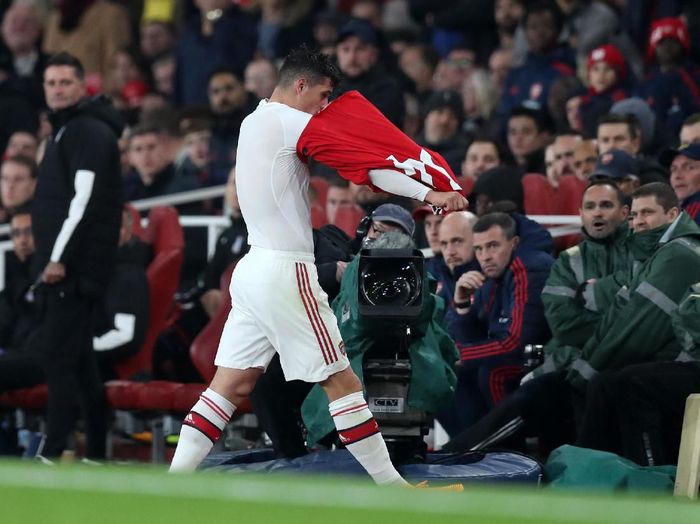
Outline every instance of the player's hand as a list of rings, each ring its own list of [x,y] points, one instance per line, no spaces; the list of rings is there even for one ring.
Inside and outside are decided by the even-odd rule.
[[[54,262],[49,262],[44,270],[42,274],[42,281],[48,284],[53,284],[62,281],[65,277],[66,274],[65,267],[62,263]]]
[[[342,279],[348,264],[348,262],[342,261],[337,261],[336,264],[336,281],[340,283]]]
[[[456,282],[454,298],[455,302],[459,303],[466,302],[473,295],[475,291],[482,287],[486,280],[486,278],[480,271],[470,271],[463,274]]]
[[[447,192],[441,192],[430,190],[426,196],[425,202],[446,211],[457,211],[466,210],[468,206],[468,201],[463,195],[455,191]]]

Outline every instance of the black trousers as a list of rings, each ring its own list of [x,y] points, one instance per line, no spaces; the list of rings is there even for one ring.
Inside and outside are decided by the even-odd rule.
[[[7,391],[20,388],[31,387],[45,382],[45,378],[41,356],[27,350],[16,350],[3,353],[0,357],[0,391]]]
[[[556,447],[574,441],[577,416],[582,410],[583,403],[580,397],[569,385],[560,373],[549,373],[528,381],[507,397],[490,412],[469,428],[450,440],[443,449],[452,452],[462,452],[475,449],[502,448],[525,451],[525,437],[539,437],[540,455],[546,456]]]
[[[48,388],[47,422],[46,437],[41,453],[47,457],[59,457],[65,448],[68,437],[75,427],[78,406],[80,406],[85,423],[86,437],[86,457],[98,459],[106,456],[106,436],[109,416],[103,383],[100,377],[92,343],[97,299],[80,294],[69,281],[56,285],[42,285],[37,291],[37,304],[40,317],[36,342],[41,352]]]
[[[629,366],[621,370],[602,373],[595,377],[589,385],[587,395],[587,406],[576,442],[579,446],[613,452],[645,466],[677,463],[686,398],[693,393],[700,393],[700,367],[695,363],[667,362],[655,362]]]
[[[278,455],[285,458],[294,458],[308,453],[302,429],[301,406],[313,385],[302,381],[297,380],[286,382],[278,355],[275,355],[266,371],[259,379],[249,397],[252,406],[261,426],[269,436]]]

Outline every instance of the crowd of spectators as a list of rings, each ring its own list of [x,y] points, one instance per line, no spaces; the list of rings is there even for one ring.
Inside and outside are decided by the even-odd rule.
[[[170,1],[66,0],[54,6],[38,0],[17,0],[0,5],[0,223],[9,223],[15,251],[7,260],[7,289],[2,293],[0,328],[0,368],[25,335],[32,304],[24,291],[33,284],[26,268],[34,250],[28,206],[33,198],[47,139],[54,132],[44,94],[44,69],[51,55],[65,50],[83,62],[88,96],[107,95],[127,125],[119,140],[123,193],[126,202],[227,184],[226,202],[206,201],[179,206],[180,214],[229,214],[233,225],[220,237],[213,259],[205,260],[202,236],[186,231],[186,257],[180,291],[189,293],[193,306],[157,344],[155,376],[180,380],[197,378],[187,359],[187,347],[221,304],[219,280],[227,265],[246,253],[246,231],[235,196],[235,161],[240,123],[276,85],[278,64],[290,50],[302,42],[335,56],[343,77],[333,97],[356,89],[417,143],[443,155],[469,196],[473,214],[434,215],[431,209],[347,182],[325,166],[311,162],[312,176],[325,183],[311,186],[309,198],[318,212],[315,226],[339,223],[347,209],[361,209],[381,233],[382,224],[370,216],[379,205],[403,205],[416,221],[415,241],[429,256],[428,268],[448,306],[447,327],[460,352],[455,399],[437,415],[452,438],[451,450],[493,443],[491,432],[519,418],[508,437],[519,432],[527,405],[560,398],[546,424],[531,423],[527,430],[541,439],[545,450],[558,443],[573,441],[626,454],[639,462],[655,456],[671,461],[674,453],[651,439],[652,452],[634,440],[653,430],[610,417],[600,422],[602,403],[647,369],[625,374],[626,367],[657,361],[694,361],[691,330],[675,315],[688,289],[697,282],[700,208],[700,136],[700,11],[695,2],[674,0],[472,0],[424,2],[415,0],[220,0]],[[525,215],[580,215],[583,225],[581,234],[555,238]],[[546,363],[521,386],[524,345],[545,344]],[[628,393],[636,404],[657,415],[646,418],[659,426],[661,408],[650,406],[651,388]],[[591,425],[626,428],[622,442],[592,437]],[[27,369],[25,385],[42,380],[31,355],[12,364]],[[337,294],[348,260],[331,263],[329,284]],[[0,388],[16,387],[19,373],[0,371]],[[648,326],[651,318],[657,325],[654,336],[644,337],[634,322]],[[575,420],[548,433],[553,420]],[[95,350],[106,345],[111,336],[96,337]],[[589,411],[581,397],[592,390]],[[127,250],[121,262],[133,261]],[[619,373],[604,381],[606,371]]]

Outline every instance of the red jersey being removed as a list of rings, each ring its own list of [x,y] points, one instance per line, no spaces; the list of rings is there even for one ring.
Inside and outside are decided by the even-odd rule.
[[[312,117],[302,133],[297,144],[297,153],[303,161],[307,161],[309,157],[334,169],[344,178],[356,184],[372,186],[368,173],[370,169],[391,169],[397,171],[398,176],[405,174],[434,190],[444,192],[462,190],[449,166],[442,156],[417,144],[384,117],[382,113],[357,91],[349,91],[332,102],[320,112]]]

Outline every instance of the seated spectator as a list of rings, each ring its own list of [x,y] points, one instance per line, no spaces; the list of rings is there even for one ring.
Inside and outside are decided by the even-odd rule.
[[[403,93],[399,84],[382,66],[379,60],[379,36],[374,28],[368,22],[359,20],[351,20],[342,27],[339,34],[336,53],[339,67],[345,77],[337,87],[335,91],[335,97],[350,90],[357,90],[383,113],[386,118],[399,128],[403,126],[405,111]]]
[[[574,174],[577,180],[582,183],[588,185],[589,177],[593,172],[597,163],[598,151],[595,140],[587,139],[579,141],[574,150]]]
[[[177,40],[175,29],[172,23],[166,21],[154,19],[145,19],[141,24],[139,31],[139,46],[142,55],[152,63],[159,57],[172,53],[176,44]]]
[[[590,176],[591,181],[606,179],[612,180],[621,190],[628,201],[631,196],[641,185],[639,173],[639,164],[636,159],[631,156],[624,151],[619,149],[613,149],[601,154],[597,161],[595,169]]]
[[[414,233],[414,238],[417,246],[423,251],[424,255],[427,259],[428,271],[435,276],[434,265],[439,264],[444,265],[442,258],[439,236],[439,229],[441,224],[445,217],[445,213],[435,214],[431,205],[422,205],[414,209],[411,214],[413,219],[417,225],[421,225],[424,227],[417,227]]]
[[[212,135],[210,144],[212,185],[225,184],[229,173],[235,162],[239,131],[243,119],[254,110],[257,104],[257,100],[253,94],[246,91],[240,78],[232,69],[221,68],[213,71],[209,77],[208,86],[208,94],[209,108],[213,115]]]
[[[612,149],[619,149],[624,151],[629,155],[637,159],[639,163],[639,177],[641,185],[653,182],[668,182],[667,172],[656,162],[648,158],[643,157],[640,152],[642,139],[640,121],[632,114],[609,114],[599,119],[596,137],[600,156]]]
[[[31,269],[34,246],[31,225],[31,216],[28,206],[17,209],[11,220],[10,231],[13,247],[13,256],[8,258],[8,266],[6,272],[6,286],[0,293],[0,392],[23,387],[28,387],[41,383],[45,380],[38,351],[33,342],[33,334],[35,327],[35,308],[33,292],[34,280]]]
[[[177,178],[189,180],[196,179],[200,186],[207,186],[214,185],[211,174],[211,155],[210,151],[211,135],[211,122],[205,118],[195,116],[191,118],[183,118],[180,124],[180,128],[184,141],[184,155],[176,165]]]
[[[575,132],[565,132],[557,135],[552,145],[552,149],[554,164],[554,169],[556,173],[556,184],[554,187],[559,187],[559,181],[563,176],[575,175],[574,158],[575,150],[577,145],[581,140],[581,136]]]
[[[443,91],[458,91],[462,88],[464,81],[474,73],[476,57],[474,51],[467,48],[455,47],[443,58],[439,61],[436,67],[433,80],[433,89]]]
[[[514,108],[522,105],[532,109],[540,110],[545,109],[550,87],[555,80],[563,76],[572,76],[575,69],[575,55],[568,45],[558,43],[558,39],[563,27],[563,16],[556,4],[538,0],[527,7],[524,17],[525,37],[527,41],[528,53],[525,63],[521,66],[511,69],[506,79],[500,103],[497,110],[504,128],[506,121]]]
[[[502,155],[497,143],[494,140],[478,137],[472,141],[467,150],[461,165],[461,176],[458,181],[464,190],[466,194],[471,193],[475,182],[484,171],[494,168],[500,165],[502,161]]]
[[[353,202],[348,181],[337,176],[329,181],[328,191],[326,195],[326,216],[328,223],[333,224],[335,223],[336,214],[339,207],[353,204]]]
[[[541,445],[548,451],[559,445],[573,441],[576,430],[571,420],[585,412],[585,391],[601,372],[618,370],[633,364],[674,360],[682,349],[674,335],[670,316],[690,285],[700,280],[700,230],[687,215],[679,211],[679,203],[672,189],[667,184],[653,183],[641,187],[633,196],[631,216],[633,232],[630,247],[638,263],[634,273],[615,295],[612,305],[604,314],[594,333],[579,346],[564,346],[557,349],[557,371],[544,373],[526,382],[496,410],[449,443],[445,448],[452,451],[506,445],[521,448],[523,436],[539,436]],[[610,416],[610,406],[606,404],[599,416]],[[597,425],[593,430],[598,439],[603,438]],[[579,437],[580,444],[589,444]]]
[[[266,58],[257,58],[250,61],[246,67],[244,73],[244,86],[246,91],[253,94],[260,100],[266,99],[270,97],[278,81],[278,72],[277,68],[273,62]]]
[[[461,127],[463,132],[473,134],[479,132],[491,136],[497,136],[500,128],[500,123],[494,116],[494,110],[498,100],[493,84],[487,72],[482,69],[477,69],[468,76],[458,88],[461,95],[465,118]]]
[[[681,18],[663,18],[653,23],[649,35],[649,59],[654,65],[638,89],[639,95],[646,100],[655,113],[659,125],[669,130],[674,137],[680,130],[683,120],[700,109],[700,91],[698,87],[700,80],[700,68],[688,59],[690,47],[687,26]]]
[[[427,101],[433,90],[433,79],[435,70],[439,61],[439,55],[431,46],[423,44],[410,44],[403,49],[399,56],[399,67],[411,84],[408,90],[416,96],[421,106]]]
[[[665,166],[668,166],[671,174],[671,186],[679,199],[682,209],[700,226],[700,144],[695,143],[676,150],[668,150],[662,155],[661,160]]]
[[[15,131],[9,138],[5,152],[3,156],[4,159],[20,156],[37,161],[38,141],[36,135],[26,131]]]
[[[540,296],[553,261],[552,256],[539,250],[517,249],[520,239],[517,235],[515,220],[503,213],[494,213],[481,217],[473,227],[473,243],[475,255],[481,270],[466,271],[456,282],[454,294],[454,311],[449,313],[449,325],[460,353],[458,376],[459,388],[463,393],[456,401],[463,413],[464,429],[487,413],[518,385],[522,374],[524,361],[523,350],[525,345],[542,343],[550,337]]]
[[[680,147],[700,142],[700,113],[696,113],[686,118],[682,125],[679,137]]]
[[[618,48],[611,44],[606,44],[591,51],[587,59],[588,93],[581,97],[579,112],[583,135],[588,138],[594,137],[597,130],[598,120],[603,116],[609,113],[612,106],[615,102],[625,99],[629,96],[629,91],[625,86],[627,70],[624,57]]]
[[[544,158],[544,149],[550,138],[545,116],[542,112],[523,107],[519,107],[512,110],[507,122],[507,141],[508,147],[517,165],[526,173],[545,173]]]
[[[213,72],[221,68],[227,68],[234,71],[242,71],[253,56],[258,43],[256,23],[251,15],[243,11],[240,7],[225,0],[213,0],[197,3],[198,12],[187,20],[179,36],[176,51],[176,66],[174,100],[176,104],[186,106],[207,103],[207,86],[211,79]]]
[[[152,98],[154,94],[159,94],[164,97],[166,102],[171,102],[174,91],[174,77],[176,64],[174,54],[165,54],[154,59],[151,64],[151,75],[153,79],[153,86],[156,92],[151,94]]]
[[[4,160],[0,166],[0,201],[5,209],[12,213],[14,209],[18,208],[28,202],[33,198],[36,185],[37,171],[37,166],[33,159],[21,156],[15,156]]]
[[[464,117],[461,98],[457,92],[445,91],[436,91],[428,99],[425,105],[424,112],[425,116],[423,130],[420,136],[416,138],[417,143],[430,149],[442,155],[454,172],[459,172],[460,164],[463,159],[470,141],[460,131],[461,123]]]
[[[178,178],[172,159],[167,153],[163,138],[158,127],[143,124],[133,128],[129,134],[129,161],[132,167],[130,172],[124,180],[124,197],[126,201],[130,201],[161,196],[198,188],[200,183],[194,176],[187,178]]]
[[[115,378],[113,365],[126,357],[136,354],[140,349],[144,341],[148,325],[149,299],[149,285],[145,269],[153,256],[150,248],[133,234],[133,216],[126,207],[122,212],[121,226],[118,243],[117,260],[114,272],[111,277],[104,298],[104,306],[96,323],[96,332],[93,338],[93,347],[98,356],[98,362],[103,380]]]

